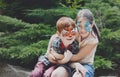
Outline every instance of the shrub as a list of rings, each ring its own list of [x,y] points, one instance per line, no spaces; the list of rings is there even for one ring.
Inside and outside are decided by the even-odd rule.
[[[51,25],[55,26],[56,22],[58,19],[59,18],[63,16],[66,16],[74,18],[76,17],[76,14],[77,10],[72,10],[68,8],[58,8],[56,9],[38,9],[30,10],[26,10],[25,14],[27,18],[27,21],[33,23],[38,23],[43,22],[49,24],[53,24]]]

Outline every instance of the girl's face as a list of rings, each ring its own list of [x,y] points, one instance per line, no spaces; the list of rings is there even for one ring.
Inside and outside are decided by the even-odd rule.
[[[80,20],[82,19],[78,19],[76,24],[79,35],[83,38],[86,38],[90,33],[92,29],[92,25],[85,19]]]
[[[67,46],[72,43],[75,39],[76,33],[76,29],[70,26],[71,27],[67,27],[61,31],[60,36],[61,39],[65,46]]]

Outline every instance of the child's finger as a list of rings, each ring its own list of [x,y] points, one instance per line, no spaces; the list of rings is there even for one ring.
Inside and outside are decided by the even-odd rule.
[[[54,60],[57,59],[51,54],[50,53],[50,57]]]
[[[55,52],[53,48],[50,48],[50,53],[54,53]]]
[[[80,73],[79,72],[79,69],[76,68],[76,72]]]

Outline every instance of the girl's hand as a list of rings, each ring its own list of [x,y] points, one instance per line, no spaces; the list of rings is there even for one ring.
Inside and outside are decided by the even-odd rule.
[[[75,63],[74,66],[75,64],[75,68],[77,73],[82,73],[80,74],[84,77],[86,72],[87,72],[87,69],[79,63]]]
[[[72,58],[73,54],[72,55],[71,51],[67,50],[68,51],[64,52],[64,57],[69,60]]]
[[[65,52],[64,53],[64,58],[60,60],[58,60],[59,65],[60,64],[64,64],[70,61],[71,58],[73,54],[68,50]]]

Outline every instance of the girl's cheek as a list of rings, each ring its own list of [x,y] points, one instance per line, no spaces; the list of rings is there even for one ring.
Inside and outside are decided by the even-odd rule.
[[[79,32],[76,32],[76,37],[77,37],[81,34]]]

